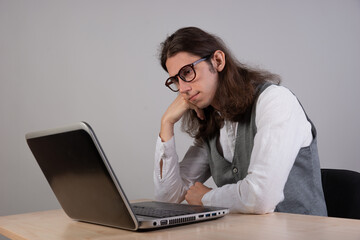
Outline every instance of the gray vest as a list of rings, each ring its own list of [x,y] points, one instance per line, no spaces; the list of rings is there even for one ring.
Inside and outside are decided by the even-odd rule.
[[[275,211],[281,212],[327,216],[327,211],[322,188],[320,167],[317,147],[316,130],[314,125],[306,115],[307,119],[311,123],[313,139],[309,147],[305,147],[300,149],[290,173],[284,188],[284,200],[277,205]],[[252,108],[245,116],[243,121],[239,121],[237,131],[234,155],[232,163],[226,160],[218,150],[217,146],[218,142],[218,136],[208,140],[206,144],[209,152],[209,163],[212,176],[217,186],[220,187],[226,184],[233,184],[245,178],[247,174],[252,150],[257,129],[255,122],[256,109],[256,105],[258,97],[271,83],[267,83],[260,87]]]

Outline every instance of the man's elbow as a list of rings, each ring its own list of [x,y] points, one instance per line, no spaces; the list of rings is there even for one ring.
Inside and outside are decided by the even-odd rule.
[[[268,206],[264,204],[258,204],[260,205],[256,205],[253,210],[253,214],[260,214],[258,215],[266,214],[274,212],[275,207],[273,205],[269,206]]]
[[[266,214],[274,212],[275,209],[278,204],[281,200],[279,200],[265,196],[261,197],[257,197],[257,198],[253,206],[253,213],[256,214]]]

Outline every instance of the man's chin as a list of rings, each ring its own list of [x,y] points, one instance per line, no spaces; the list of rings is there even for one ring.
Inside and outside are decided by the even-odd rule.
[[[209,105],[210,104],[206,104],[200,102],[193,104],[200,109],[204,109],[208,107]]]

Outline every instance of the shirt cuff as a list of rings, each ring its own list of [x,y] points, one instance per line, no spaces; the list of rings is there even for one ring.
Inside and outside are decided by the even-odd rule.
[[[202,199],[201,200],[202,204],[205,206],[212,206],[211,201],[212,195],[213,197],[214,191],[212,190],[203,195]]]
[[[158,137],[156,147],[157,148],[156,150],[159,154],[159,162],[162,158],[164,162],[165,160],[173,156],[175,152],[175,140],[174,136],[169,140],[163,143],[159,135]]]

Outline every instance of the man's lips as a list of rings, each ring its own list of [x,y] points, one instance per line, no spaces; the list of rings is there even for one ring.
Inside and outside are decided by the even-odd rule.
[[[188,101],[192,101],[195,100],[195,99],[199,93],[194,94],[196,95],[191,96],[188,100]]]

